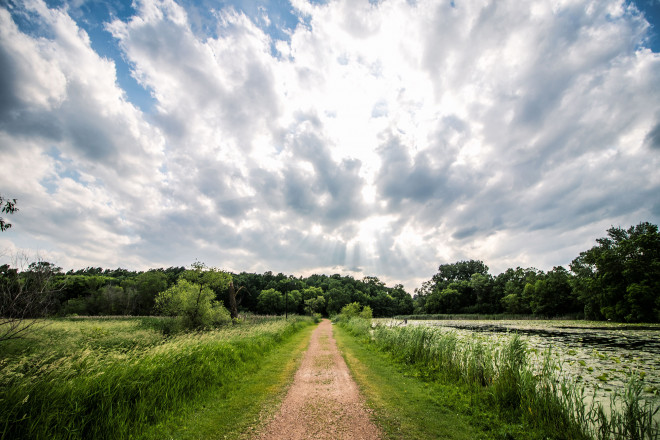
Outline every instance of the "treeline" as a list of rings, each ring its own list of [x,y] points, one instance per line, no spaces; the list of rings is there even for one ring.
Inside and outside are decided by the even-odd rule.
[[[48,262],[33,263],[24,272],[6,265],[0,266],[0,316],[15,315],[26,317],[46,313],[50,315],[140,315],[163,314],[157,303],[159,295],[167,291],[182,297],[195,294],[193,285],[183,286],[183,280],[209,290],[204,295],[232,310],[232,301],[237,303],[239,311],[263,314],[307,314],[336,315],[346,304],[355,303],[370,307],[374,317],[419,314],[520,314],[544,317],[569,316],[580,318],[629,322],[660,322],[660,234],[656,225],[641,223],[628,229],[609,228],[607,237],[598,239],[596,246],[582,253],[566,268],[560,266],[546,272],[532,268],[509,269],[494,277],[482,261],[472,260],[440,265],[437,273],[410,296],[399,283],[391,288],[375,277],[355,278],[338,274],[297,277],[280,273],[225,273],[228,277],[221,283],[195,282],[195,271],[181,267],[154,269],[144,272],[89,267],[81,270],[65,272]],[[202,264],[196,271],[206,270]]]
[[[415,291],[415,314],[523,314],[544,317],[570,316],[595,320],[609,320],[623,322],[660,322],[660,236],[657,226],[649,223],[641,223],[627,229],[612,227],[607,231],[608,236],[597,240],[597,245],[582,253],[571,262],[569,269],[559,266],[547,272],[531,268],[508,269],[497,276],[489,275],[487,266],[481,261],[473,260],[441,265],[437,274]]]
[[[106,269],[94,267],[63,273],[61,269],[48,262],[32,263],[27,270],[21,272],[6,265],[0,267],[0,288],[9,298],[12,285],[24,285],[37,276],[42,280],[49,274],[48,294],[48,314],[57,316],[80,315],[142,315],[163,314],[164,310],[158,307],[157,299],[161,293],[180,286],[183,280],[190,280],[192,270],[181,267],[154,269],[144,272],[137,272],[124,269]],[[402,285],[388,287],[376,277],[366,277],[360,280],[350,276],[332,275],[314,275],[305,278],[269,272],[261,274],[244,272],[227,274],[235,287],[234,293],[239,311],[263,314],[320,314],[326,316],[337,314],[347,304],[354,302],[370,306],[375,316],[392,316],[413,313],[413,299],[404,289]],[[212,290],[216,300],[222,302],[227,309],[231,309],[231,290],[226,283],[209,284],[197,283]]]

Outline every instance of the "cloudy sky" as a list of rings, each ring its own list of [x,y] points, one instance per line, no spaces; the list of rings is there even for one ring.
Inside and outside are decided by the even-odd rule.
[[[472,258],[484,260],[494,275],[515,266],[545,269],[567,264],[613,225],[626,227],[644,221],[660,224],[660,0],[529,0],[329,0],[144,0],[107,2],[100,0],[0,1],[0,195],[18,199],[19,212],[9,218],[14,228],[0,234],[0,260],[24,251],[70,270],[91,266],[140,270],[201,262],[227,270],[308,275],[312,273],[377,276],[390,285],[401,282],[410,292],[435,273],[439,264]]]

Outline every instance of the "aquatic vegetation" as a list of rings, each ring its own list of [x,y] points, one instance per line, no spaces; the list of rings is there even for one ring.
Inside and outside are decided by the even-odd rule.
[[[627,438],[656,438],[660,435],[657,387],[659,379],[656,369],[648,367],[657,364],[658,346],[655,330],[623,330],[615,328],[617,334],[611,335],[612,328],[598,329],[563,329],[534,322],[532,326],[509,324],[447,322],[435,323],[408,321],[408,326],[400,326],[398,322],[381,320],[373,331],[374,343],[405,362],[420,364],[428,373],[447,380],[458,380],[484,387],[502,409],[517,414],[529,423],[559,429],[570,438],[622,439]],[[483,372],[488,372],[486,377],[474,378],[475,363]],[[626,344],[616,344],[617,338],[626,338]],[[652,342],[642,344],[645,336]]]

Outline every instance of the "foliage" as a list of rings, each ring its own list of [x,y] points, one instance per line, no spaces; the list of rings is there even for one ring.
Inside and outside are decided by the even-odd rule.
[[[363,307],[362,305],[357,302],[353,302],[344,306],[341,310],[341,315],[346,318],[358,317]]]
[[[354,278],[350,276],[315,274],[305,278],[267,272],[260,274],[243,272],[232,274],[197,263],[190,269],[175,267],[139,272],[118,268],[113,270],[91,267],[65,273],[55,273],[52,278],[52,312],[61,315],[111,315],[115,314],[148,315],[158,311],[154,309],[156,295],[175,285],[180,279],[209,288],[217,299],[233,310],[235,320],[239,320],[238,313],[286,314],[320,314],[327,317],[339,314],[344,306],[353,303],[370,307],[373,317],[386,317],[415,314],[440,315],[531,315],[539,317],[570,317],[635,322],[660,320],[660,236],[657,226],[645,222],[628,229],[610,228],[607,238],[597,239],[598,245],[583,253],[570,264],[570,271],[559,265],[546,273],[533,267],[509,269],[495,276],[488,273],[488,268],[480,259],[441,264],[436,274],[415,291],[414,298],[399,284],[389,287],[375,277]]]
[[[571,270],[581,278],[573,286],[585,308],[585,314],[590,318],[603,318],[616,321],[639,322],[648,322],[658,320],[658,292],[660,292],[660,233],[657,226],[646,222],[626,229],[615,227],[608,229],[608,237],[597,239],[598,245],[580,254],[571,264]]]
[[[326,303],[325,298],[321,295],[319,295],[315,298],[311,298],[304,300],[305,308],[305,313],[310,315],[314,314],[319,313],[325,309],[325,305]]]
[[[334,321],[345,328],[355,336],[369,337],[372,324],[372,309],[368,306],[362,306],[357,301],[344,306],[341,310],[340,314],[335,316]]]
[[[358,317],[364,319],[371,320],[373,317],[373,313],[371,308],[367,305],[368,306],[364,306],[362,310],[359,314]]]
[[[16,207],[17,199],[7,199],[0,195],[0,213],[12,214],[20,210]],[[0,217],[0,231],[4,231],[12,227],[12,224],[5,221],[4,218]]]
[[[615,438],[653,439],[660,434],[660,428],[653,420],[653,416],[658,410],[657,406],[640,403],[641,390],[634,379],[628,385],[622,410],[613,402],[608,412],[596,403],[587,408],[584,404],[584,387],[576,382],[560,379],[554,375],[558,368],[548,353],[543,367],[540,372],[534,370],[528,360],[525,342],[515,334],[500,346],[475,336],[463,338],[452,332],[443,332],[438,329],[424,326],[391,327],[379,325],[373,330],[373,338],[361,339],[373,342],[378,349],[389,353],[399,362],[412,366],[424,376],[439,383],[462,383],[468,386],[475,400],[497,407],[504,418],[517,421],[546,433],[553,439],[558,432],[565,438],[610,438],[610,434],[615,433]],[[355,335],[356,330],[348,328]]]
[[[29,265],[27,270],[21,271],[6,264],[0,266],[0,342],[21,337],[30,332],[40,322],[35,318],[41,318],[47,315],[53,300],[53,290],[51,280],[61,269],[45,262],[36,262]]]
[[[560,265],[545,273],[534,268],[508,269],[495,277],[489,275],[487,266],[478,260],[460,261],[456,263],[440,265],[436,274],[415,291],[414,314],[530,314],[541,317],[568,316],[631,322],[652,322],[660,320],[660,236],[657,226],[649,223],[642,223],[627,229],[613,227],[608,230],[608,237],[597,239],[598,245],[580,254],[570,265],[570,272]]]
[[[165,315],[178,317],[181,321],[183,328],[190,329],[206,329],[231,322],[231,317],[227,310],[221,303],[214,299],[215,295],[210,287],[194,283],[184,279],[180,279],[175,286],[173,286],[163,292],[159,293],[156,299],[156,308]]]
[[[257,312],[264,314],[280,314],[284,313],[285,305],[285,299],[282,293],[273,289],[268,289],[266,290],[262,290],[258,297]]]

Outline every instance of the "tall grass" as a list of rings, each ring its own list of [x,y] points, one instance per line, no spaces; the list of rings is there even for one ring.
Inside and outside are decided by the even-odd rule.
[[[274,346],[311,322],[307,317],[287,320],[265,320],[259,324],[233,326],[206,333],[181,335],[165,339],[152,329],[145,343],[119,343],[132,332],[126,329],[124,337],[115,328],[123,326],[134,329],[142,324],[138,321],[130,325],[115,321],[96,321],[53,323],[39,335],[53,342],[52,336],[59,333],[63,342],[49,350],[45,347],[24,350],[22,355],[0,356],[0,438],[81,438],[110,439],[136,437],[140,427],[156,422],[169,412],[209,390],[235,380],[246,366],[256,363]]]
[[[499,345],[481,336],[461,338],[454,332],[447,332],[436,328],[423,326],[390,327],[380,324],[374,328],[352,319],[343,324],[352,333],[370,341],[381,350],[388,352],[399,361],[413,366],[429,378],[449,383],[463,383],[480,399],[493,406],[506,418],[512,418],[551,434],[553,438],[582,439],[656,439],[660,437],[660,428],[653,418],[660,408],[642,399],[642,387],[638,380],[632,379],[623,394],[613,396],[609,408],[605,408],[594,399],[592,405],[585,405],[585,387],[566,378],[560,378],[556,371],[561,367],[555,363],[548,352],[541,367],[531,365],[524,340],[515,334]]]

